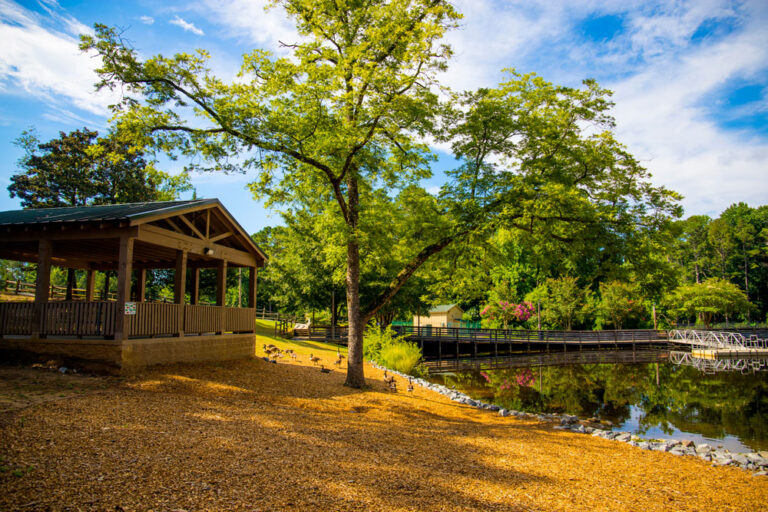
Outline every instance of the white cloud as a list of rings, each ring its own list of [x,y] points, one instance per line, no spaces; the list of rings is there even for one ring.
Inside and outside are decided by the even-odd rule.
[[[269,2],[265,0],[202,0],[197,9],[201,12],[216,19],[219,23],[226,26],[227,35],[243,39],[248,43],[272,50],[278,53],[286,53],[285,49],[280,47],[279,42],[291,44],[300,40],[299,36],[292,21],[288,19],[283,9],[279,7],[267,9],[266,7]]]
[[[106,115],[107,105],[115,102],[115,97],[106,92],[94,93],[94,84],[98,78],[94,70],[98,67],[99,61],[81,52],[74,34],[84,26],[69,16],[59,14],[54,21],[63,26],[65,32],[45,27],[51,21],[6,0],[0,0],[0,48],[4,48],[0,55],[0,90],[5,94],[34,96],[51,103],[61,102],[61,95],[77,107],[93,114]],[[45,7],[50,11],[56,7],[55,2],[49,2]]]
[[[144,16],[140,16],[139,20],[143,23],[147,25],[153,25],[155,21],[153,17],[146,15],[142,15]]]
[[[686,214],[717,214],[734,202],[745,201],[753,205],[768,204],[768,141],[765,136],[730,130],[720,125],[705,103],[707,97],[736,79],[754,77],[768,69],[768,4],[760,0],[749,0],[737,4],[724,0],[704,0],[673,2],[609,1],[574,0],[566,3],[538,1],[504,3],[492,0],[456,0],[455,4],[464,15],[462,27],[447,36],[456,54],[442,81],[453,88],[464,89],[494,85],[500,79],[499,69],[512,66],[522,72],[536,71],[550,81],[574,86],[587,77],[597,77],[603,85],[615,91],[618,136],[652,173],[655,181],[683,194]],[[599,43],[585,39],[578,24],[590,16],[615,15],[623,18],[624,30],[611,41]],[[703,22],[728,20],[733,32],[691,44],[691,37]],[[764,105],[744,107],[759,111]]]
[[[169,21],[169,23],[180,27],[184,30],[195,34],[200,36],[204,35],[204,31],[197,27],[192,23],[186,21],[177,15],[173,19]]]
[[[731,80],[750,76],[757,70],[768,68],[768,33],[764,29],[765,18],[761,16],[758,8],[741,32],[719,42],[689,50],[680,55],[663,56],[628,79],[610,85],[616,92],[616,117],[619,124],[619,135],[654,175],[654,181],[685,194],[684,204],[687,213],[717,214],[734,202],[743,201],[755,205],[768,203],[768,139],[720,127],[703,101],[708,93],[724,86]]]

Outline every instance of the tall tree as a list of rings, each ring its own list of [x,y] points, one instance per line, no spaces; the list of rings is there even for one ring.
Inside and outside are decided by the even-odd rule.
[[[84,128],[67,133],[60,132],[59,137],[42,144],[33,130],[24,131],[15,143],[25,150],[25,154],[18,162],[20,171],[12,176],[8,190],[11,197],[19,197],[23,208],[79,206],[175,199],[180,192],[192,189],[186,174],[172,176],[157,170],[143,158],[143,154],[126,141],[113,136],[98,139],[98,132]],[[75,270],[68,268],[66,300],[72,300],[72,291],[75,285]]]
[[[171,176],[155,169],[152,163],[146,161],[143,154],[126,141],[113,136],[98,138],[98,132],[84,128],[67,133],[60,132],[59,137],[44,143],[40,142],[34,131],[24,131],[15,143],[26,151],[18,162],[20,171],[12,176],[8,190],[11,197],[19,197],[24,208],[79,206],[175,199],[181,192],[192,189],[186,174]]]
[[[276,58],[261,50],[246,55],[237,81],[228,84],[214,77],[206,65],[207,52],[141,60],[114,29],[97,24],[94,36],[83,36],[81,48],[97,52],[102,59],[100,88],[122,87],[128,95],[115,108],[116,127],[142,145],[194,157],[191,167],[227,171],[253,166],[262,172],[251,188],[268,199],[267,204],[303,209],[318,201],[335,201],[335,215],[344,228],[339,246],[345,251],[346,289],[349,329],[348,386],[364,386],[362,339],[364,325],[384,307],[429,258],[466,236],[483,234],[500,225],[531,231],[531,224],[545,236],[594,243],[592,234],[616,242],[633,224],[644,230],[669,211],[670,194],[645,184],[646,173],[610,135],[607,94],[590,81],[585,91],[554,87],[540,79],[512,80],[494,94],[469,95],[465,106],[470,118],[462,119],[462,109],[452,110],[446,127],[455,122],[461,127],[446,136],[457,139],[457,155],[472,161],[456,173],[439,202],[444,222],[441,230],[426,224],[418,237],[402,242],[411,256],[376,297],[361,308],[361,246],[371,225],[365,217],[378,214],[367,206],[377,198],[404,189],[430,174],[428,164],[432,156],[422,136],[434,128],[437,111],[436,72],[445,68],[450,51],[440,40],[445,32],[456,25],[459,15],[447,0],[365,0],[345,3],[326,0],[275,0],[295,20],[301,41],[288,45],[292,58]],[[476,157],[485,141],[473,135],[484,116],[493,127],[493,144],[480,160]],[[495,156],[513,162],[503,173],[490,170]],[[585,129],[586,123],[609,130],[595,135]],[[483,170],[482,183],[472,183],[474,169]],[[202,119],[189,120],[190,111]],[[515,141],[522,136],[526,142],[518,146]]]

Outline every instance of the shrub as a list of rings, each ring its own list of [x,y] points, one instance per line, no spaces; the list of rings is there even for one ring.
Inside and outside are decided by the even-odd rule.
[[[399,372],[421,377],[426,375],[426,367],[421,363],[422,353],[416,344],[406,341],[403,336],[396,336],[393,330],[389,327],[382,329],[378,327],[371,327],[366,330],[364,338],[364,354],[367,359],[373,360],[383,366]]]

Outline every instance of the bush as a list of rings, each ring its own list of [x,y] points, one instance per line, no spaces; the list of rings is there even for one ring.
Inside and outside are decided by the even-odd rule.
[[[389,327],[383,330],[378,327],[371,327],[366,330],[364,338],[364,354],[367,359],[376,361],[378,364],[399,372],[419,377],[425,376],[427,371],[425,366],[421,364],[422,354],[417,344],[406,341],[403,336],[396,336],[393,330]]]

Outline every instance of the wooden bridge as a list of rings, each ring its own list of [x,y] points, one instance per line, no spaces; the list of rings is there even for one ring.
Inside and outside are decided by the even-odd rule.
[[[439,368],[449,361],[455,366],[462,360],[498,360],[524,354],[581,352],[589,350],[610,349],[627,349],[631,351],[666,348],[668,344],[667,330],[557,331],[544,330],[538,331],[515,329],[479,329],[447,327],[392,326],[393,331],[420,346],[427,366],[435,362]],[[345,344],[347,340],[347,327],[311,327],[304,329],[294,329],[294,336],[303,339]]]

